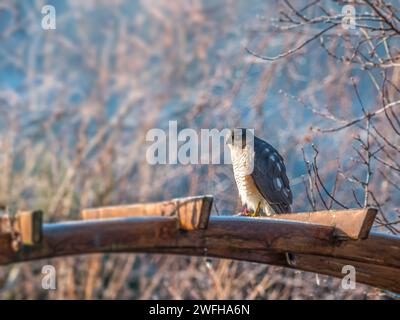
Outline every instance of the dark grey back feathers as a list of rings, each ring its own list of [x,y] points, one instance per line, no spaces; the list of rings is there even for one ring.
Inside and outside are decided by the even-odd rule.
[[[251,175],[259,191],[267,201],[277,214],[282,213],[291,213],[292,195],[289,183],[289,180],[286,174],[286,169],[281,155],[268,143],[254,136],[254,149],[255,153],[254,160],[254,169]]]

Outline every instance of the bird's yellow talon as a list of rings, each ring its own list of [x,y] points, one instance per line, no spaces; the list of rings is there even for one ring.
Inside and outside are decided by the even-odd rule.
[[[258,204],[256,210],[254,214],[254,216],[260,216],[261,206],[261,202],[258,202]]]

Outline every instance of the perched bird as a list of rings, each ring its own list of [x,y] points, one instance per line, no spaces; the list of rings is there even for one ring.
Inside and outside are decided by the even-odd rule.
[[[238,128],[229,131],[224,139],[230,150],[231,157],[234,175],[242,203],[244,206],[244,213],[256,216],[263,214],[268,215],[287,213],[291,212],[292,194],[282,156],[269,144],[253,135],[250,129]]]

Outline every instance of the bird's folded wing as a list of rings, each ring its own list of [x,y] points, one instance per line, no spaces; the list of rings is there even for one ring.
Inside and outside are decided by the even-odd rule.
[[[264,141],[257,139],[254,145],[255,154],[254,157],[254,169],[251,175],[259,191],[267,201],[277,214],[282,213],[287,213],[291,212],[292,196],[292,192],[291,192],[288,178],[286,174],[286,170],[283,159],[273,147]]]

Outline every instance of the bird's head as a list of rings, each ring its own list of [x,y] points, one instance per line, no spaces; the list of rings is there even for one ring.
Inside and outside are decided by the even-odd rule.
[[[225,143],[232,149],[245,149],[246,146],[252,146],[254,143],[254,136],[253,132],[254,130],[246,128],[233,128],[235,129],[230,129],[225,137]]]

